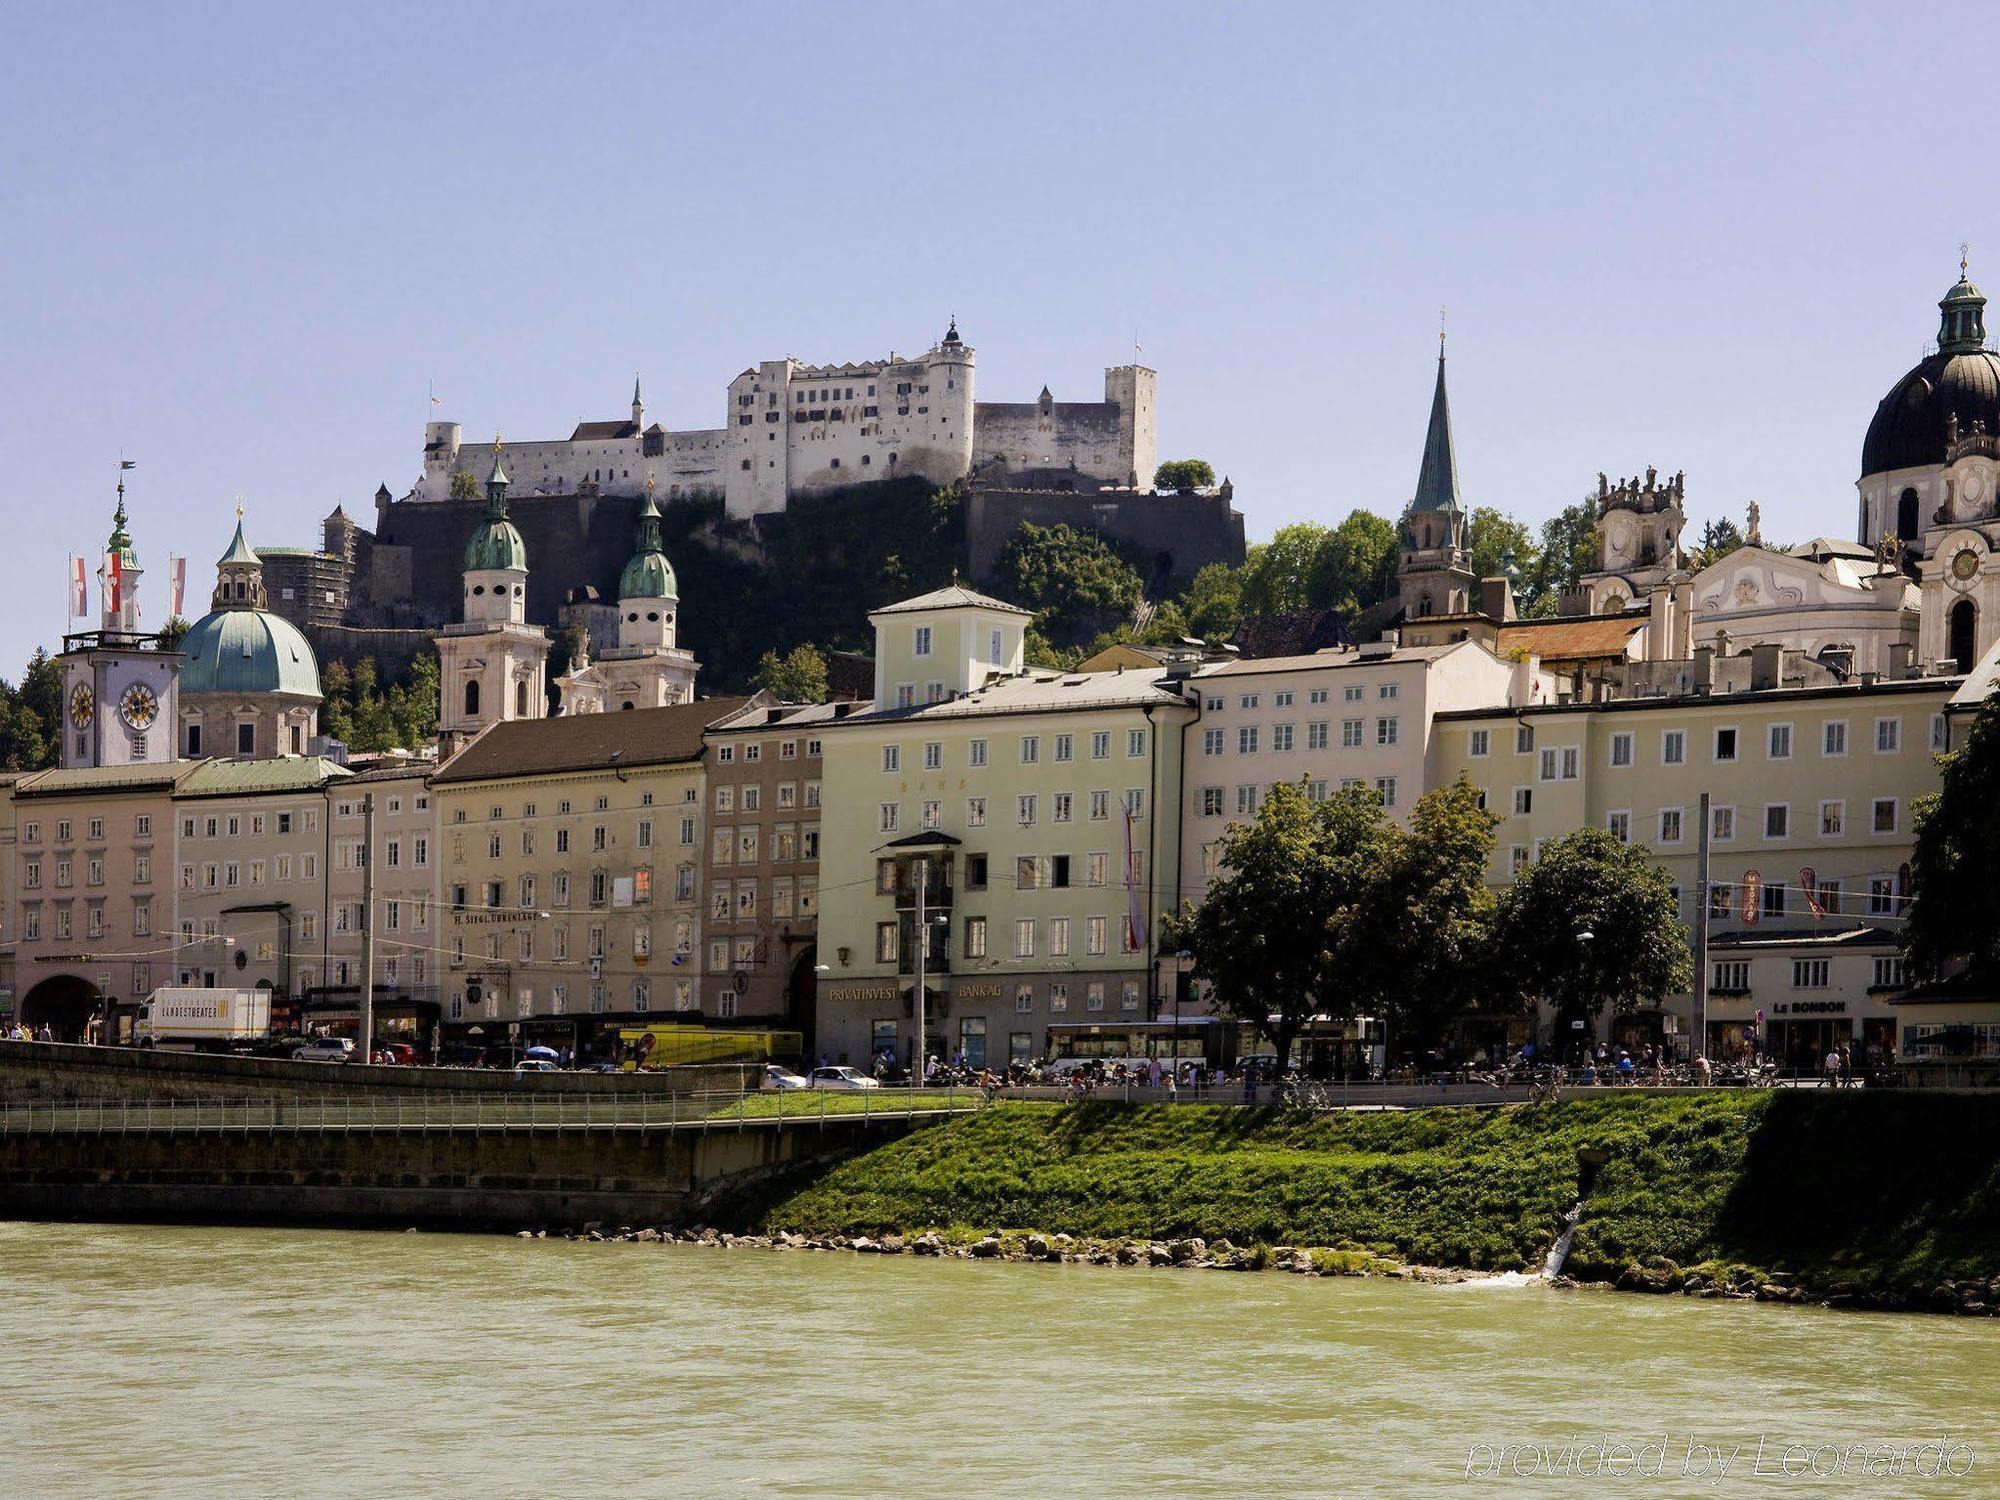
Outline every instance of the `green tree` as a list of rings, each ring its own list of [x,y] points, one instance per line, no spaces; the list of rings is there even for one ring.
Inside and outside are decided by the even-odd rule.
[[[1483,806],[1479,792],[1462,779],[1424,794],[1412,809],[1407,830],[1395,830],[1387,865],[1369,907],[1377,936],[1368,949],[1376,1006],[1385,1014],[1391,1049],[1404,1054],[1441,1041],[1450,1021],[1472,1009],[1481,996],[1496,901],[1486,879],[1499,818]]]
[[[1204,565],[1196,574],[1178,600],[1190,634],[1211,642],[1223,641],[1234,635],[1240,624],[1242,576],[1239,570],[1218,562]]]
[[[1900,940],[1912,971],[1922,978],[1937,978],[1953,966],[1966,965],[1982,981],[2000,973],[2000,842],[2000,694],[1988,695],[1968,727],[1962,747],[1940,758],[1940,790],[1916,802],[1909,900]]]
[[[170,615],[160,628],[158,635],[160,649],[170,651],[177,650],[192,624],[186,619],[178,615]]]
[[[1556,840],[1501,894],[1494,922],[1493,952],[1497,971],[1517,1001],[1549,1000],[1556,1011],[1558,1039],[1568,1039],[1572,1020],[1593,1020],[1609,1003],[1618,1014],[1689,988],[1693,978],[1687,938],[1669,876],[1644,847],[1625,844],[1603,829],[1586,827]]]
[[[1129,618],[1141,598],[1143,583],[1136,569],[1099,533],[1062,524],[1046,528],[1023,522],[1003,555],[1000,569],[1014,600],[1036,611],[1043,634],[1057,648],[1076,647]]]
[[[38,722],[42,735],[52,752],[60,746],[65,708],[65,688],[61,666],[43,649],[38,647],[27,664],[19,686],[20,700]]]
[[[1540,560],[1541,549],[1532,530],[1524,523],[1491,507],[1481,507],[1472,509],[1467,525],[1467,546],[1470,567],[1479,578],[1506,575],[1511,562],[1517,582],[1533,577]]]
[[[482,495],[482,487],[478,479],[472,472],[465,470],[456,470],[450,475],[448,494],[449,499],[456,501],[479,500]]]
[[[758,688],[768,692],[783,703],[822,703],[828,696],[827,660],[810,642],[797,646],[781,658],[775,650],[766,651],[759,662],[755,681]]]
[[[1268,615],[1298,611],[1317,606],[1325,584],[1324,561],[1331,535],[1327,527],[1310,521],[1281,527],[1268,542],[1252,549],[1244,565],[1241,592],[1241,610],[1244,615]]]
[[[1692,566],[1698,570],[1707,567],[1745,545],[1743,535],[1733,521],[1724,518],[1706,522],[1702,529],[1700,541],[1690,560]]]
[[[43,769],[56,763],[55,744],[46,734],[39,718],[10,683],[0,682],[0,771],[29,771]]]
[[[1352,1016],[1368,991],[1351,983],[1355,972],[1380,972],[1372,950],[1377,937],[1379,902],[1371,900],[1393,848],[1393,831],[1373,790],[1345,788],[1316,805],[1298,784],[1275,785],[1254,821],[1230,826],[1221,837],[1220,870],[1199,906],[1186,908],[1163,925],[1164,936],[1193,956],[1195,978],[1208,985],[1216,1010],[1251,1024],[1272,1044],[1280,1069],[1288,1066],[1294,1042],[1312,1014]]]
[[[1348,618],[1386,598],[1393,585],[1399,558],[1397,532],[1392,523],[1370,512],[1356,508],[1329,534],[1315,574],[1314,604],[1332,607]]]
[[[1539,553],[1521,591],[1521,614],[1542,619],[1556,615],[1563,596],[1576,590],[1582,574],[1595,568],[1597,556],[1596,521],[1596,500],[1594,494],[1565,508],[1543,525]]]
[[[1215,470],[1207,461],[1199,459],[1182,459],[1163,462],[1157,467],[1153,482],[1154,490],[1171,491],[1187,491],[1210,487],[1216,484]]]

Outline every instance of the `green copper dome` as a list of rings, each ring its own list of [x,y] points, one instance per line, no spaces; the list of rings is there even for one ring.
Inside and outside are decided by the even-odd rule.
[[[177,648],[186,660],[178,681],[181,694],[283,692],[319,698],[322,692],[316,659],[309,643],[297,628],[280,616],[265,611],[239,608],[211,612],[192,625]]]
[[[649,492],[640,510],[635,539],[635,551],[621,574],[618,596],[621,600],[645,598],[677,599],[677,580],[673,569],[662,548],[660,529],[660,514]]]
[[[485,516],[468,541],[464,554],[465,571],[511,570],[525,572],[528,567],[525,544],[519,532],[509,520],[506,492],[509,481],[500,461],[496,443],[496,460],[487,483],[488,498]]]

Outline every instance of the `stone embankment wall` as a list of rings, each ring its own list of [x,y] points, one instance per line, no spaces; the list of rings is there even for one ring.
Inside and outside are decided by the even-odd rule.
[[[531,1095],[655,1097],[671,1093],[731,1092],[754,1086],[761,1069],[730,1066],[685,1068],[631,1074],[527,1073],[474,1069],[348,1066],[264,1058],[0,1040],[0,1105],[125,1099],[200,1100],[311,1096],[361,1097],[432,1092]]]

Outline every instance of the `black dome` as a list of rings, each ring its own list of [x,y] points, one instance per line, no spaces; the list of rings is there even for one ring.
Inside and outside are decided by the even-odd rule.
[[[1945,461],[1950,416],[1957,415],[1959,432],[1968,433],[1976,420],[1984,423],[1985,431],[2000,434],[2000,355],[1985,351],[1933,354],[1907,373],[1883,399],[1866,433],[1862,459],[1862,477],[1893,470],[1940,464]]]

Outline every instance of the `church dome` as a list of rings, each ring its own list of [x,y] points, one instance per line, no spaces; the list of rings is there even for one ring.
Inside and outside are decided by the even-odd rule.
[[[468,541],[464,554],[464,566],[467,571],[506,570],[527,571],[525,542],[513,523],[503,517],[483,520]]]
[[[178,678],[182,696],[207,693],[288,693],[319,698],[322,693],[315,655],[305,637],[288,620],[266,611],[240,608],[212,611],[192,625],[177,648],[187,660]]]
[[[1926,357],[1895,384],[1879,405],[1864,438],[1862,477],[1903,469],[1944,464],[1955,417],[1957,432],[1967,434],[1980,422],[1986,432],[2000,434],[2000,355],[1984,348],[1983,309],[1985,298],[1963,275],[1939,303],[1941,318],[1937,352]]]
[[[677,599],[677,581],[673,568],[664,554],[657,552],[640,552],[629,560],[621,574],[618,593],[619,599],[657,598]]]

